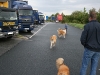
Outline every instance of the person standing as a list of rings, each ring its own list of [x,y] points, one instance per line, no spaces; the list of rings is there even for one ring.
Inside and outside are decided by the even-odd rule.
[[[67,24],[66,23],[65,25],[66,33],[68,28]]]
[[[81,35],[81,36],[80,40],[82,45],[83,45],[85,50],[84,51],[82,63],[81,70],[80,71],[80,75],[86,75],[87,68],[90,61],[91,61],[91,64],[90,75],[96,75],[96,68],[97,70],[98,63],[100,56],[100,23],[98,22],[96,18],[97,18],[96,12],[93,10],[92,9],[89,13],[89,23],[87,23],[84,27],[84,29]]]

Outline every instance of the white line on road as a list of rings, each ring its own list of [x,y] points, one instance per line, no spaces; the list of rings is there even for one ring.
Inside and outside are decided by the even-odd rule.
[[[42,29],[46,26],[47,26],[47,24],[42,27],[36,32],[31,36],[28,38],[31,38],[35,35]]]

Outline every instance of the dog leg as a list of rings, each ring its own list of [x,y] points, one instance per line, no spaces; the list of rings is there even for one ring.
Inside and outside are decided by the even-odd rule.
[[[65,34],[63,34],[64,39],[65,38]]]
[[[65,39],[65,34],[64,37]]]
[[[53,45],[51,41],[50,49],[51,49]]]
[[[53,43],[53,48],[55,45],[55,43]]]

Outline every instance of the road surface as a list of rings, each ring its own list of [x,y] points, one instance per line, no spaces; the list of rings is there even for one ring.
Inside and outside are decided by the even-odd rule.
[[[0,75],[57,75],[57,70],[55,62],[57,58],[61,57],[65,59],[64,63],[70,68],[70,75],[79,75],[80,68],[81,66],[82,57],[84,49],[80,42],[80,38],[82,30],[69,26],[68,27],[68,31],[65,39],[63,38],[58,38],[57,41],[56,47],[55,47],[52,49],[50,49],[50,42],[49,40],[51,35],[55,34],[56,36],[57,34],[57,29],[60,28],[64,28],[64,25],[59,23],[49,23],[44,26],[34,35],[27,40],[24,40],[18,44],[10,50],[4,54],[0,57]],[[100,75],[100,61],[97,70],[97,75]],[[89,67],[88,70],[87,75],[89,75]]]

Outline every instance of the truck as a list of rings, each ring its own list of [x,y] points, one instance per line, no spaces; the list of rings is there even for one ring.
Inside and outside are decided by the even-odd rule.
[[[33,10],[33,13],[34,25],[38,25],[39,23],[38,17],[39,18],[38,10]]]
[[[39,24],[44,24],[45,22],[45,17],[43,13],[42,12],[38,12],[39,18],[38,16],[38,20]]]
[[[47,17],[46,15],[46,21],[50,20],[49,19],[48,15]]]
[[[55,16],[51,16],[51,21],[54,22],[55,22],[56,18]]]
[[[18,22],[16,10],[15,10],[11,8],[9,8],[9,4],[8,0],[0,0],[0,38],[11,38],[16,35],[18,34]]]
[[[49,15],[48,17],[45,13],[44,17],[45,15],[45,22],[48,22],[49,20]]]
[[[11,8],[16,9],[17,14],[18,16],[17,15],[18,19],[18,29],[19,31],[23,31],[32,32],[30,31],[34,30],[34,24],[33,26],[34,22],[33,15],[33,10],[32,6],[27,4],[26,2],[20,1],[13,1],[12,6]]]
[[[45,23],[44,17],[45,18],[43,13],[42,12],[38,12],[38,10],[33,10],[34,23],[34,25],[37,25]]]
[[[58,14],[57,17],[56,21],[57,19],[59,22],[63,20],[63,18],[62,14]]]

